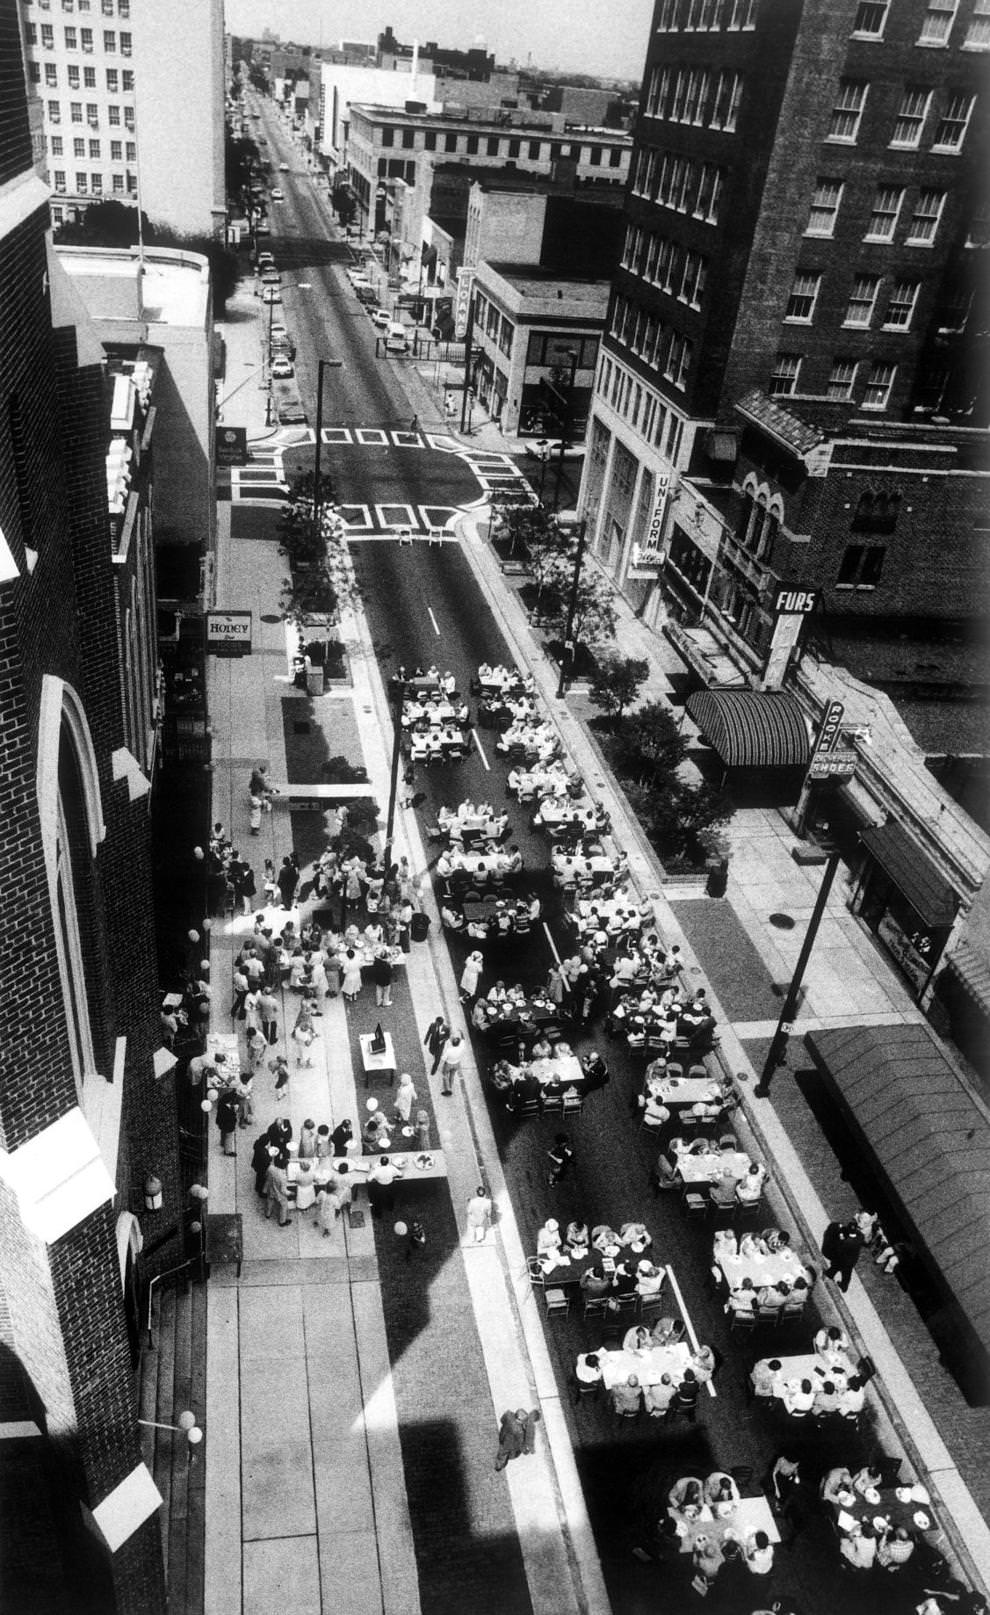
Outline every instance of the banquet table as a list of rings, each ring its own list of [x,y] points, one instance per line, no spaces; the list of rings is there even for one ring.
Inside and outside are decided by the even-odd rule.
[[[487,852],[473,851],[463,853],[454,848],[450,857],[455,870],[459,868],[473,875],[481,867],[488,873],[499,872],[508,873],[509,859],[506,854],[499,852]]]
[[[219,1069],[227,1081],[231,1083],[239,1082],[241,1075],[241,1061],[237,1033],[208,1033],[205,1042],[205,1052],[208,1061],[213,1062],[218,1054],[224,1055],[224,1063]]]
[[[561,826],[578,826],[584,830],[593,831],[599,827],[602,821],[597,810],[590,803],[569,805],[571,799],[561,799],[554,797],[545,797],[534,812],[532,821],[534,826],[543,826],[549,829]]]
[[[619,1384],[625,1384],[630,1375],[636,1375],[642,1386],[658,1384],[665,1373],[670,1374],[676,1385],[692,1362],[690,1349],[684,1342],[665,1346],[653,1346],[642,1351],[604,1350],[599,1353],[603,1384],[608,1390]]]
[[[379,1074],[387,1077],[390,1082],[394,1082],[396,1067],[396,1060],[393,1040],[390,1032],[384,1032],[384,1049],[380,1052],[374,1051],[371,1046],[374,1040],[375,1033],[359,1034],[359,1041],[366,1089],[369,1085],[372,1074]]]
[[[571,880],[590,878],[594,879],[606,879],[615,874],[615,865],[611,857],[603,852],[589,856],[562,854],[553,854],[551,860],[554,883],[559,885]]]
[[[744,1544],[755,1531],[764,1531],[770,1543],[779,1543],[781,1539],[768,1499],[763,1493],[753,1497],[742,1497],[730,1516],[717,1515],[705,1505],[700,1516],[686,1521],[673,1508],[667,1511],[684,1533],[681,1537],[681,1553],[692,1553],[697,1538],[702,1535],[721,1542],[730,1534]]]
[[[717,1151],[698,1154],[683,1153],[677,1157],[676,1171],[684,1183],[716,1183],[727,1171],[740,1180],[746,1176],[752,1163],[748,1155],[740,1151]]]
[[[781,1367],[774,1377],[772,1395],[780,1396],[786,1383],[808,1379],[816,1387],[826,1380],[835,1378],[837,1374],[842,1378],[847,1379],[855,1374],[856,1368],[852,1359],[846,1353],[837,1353],[831,1362],[816,1352],[779,1356]]]
[[[651,1094],[668,1105],[685,1106],[700,1103],[713,1103],[720,1101],[721,1093],[718,1083],[709,1078],[699,1078],[685,1077],[680,1079],[665,1077],[650,1079],[647,1085]]]
[[[536,768],[520,772],[518,778],[517,792],[524,794],[535,794],[550,793],[562,799],[569,794],[570,778],[564,770],[551,768]]]
[[[427,703],[413,702],[404,706],[401,720],[403,727],[410,727],[425,720],[432,727],[457,721],[460,709],[448,701],[436,701]]]
[[[791,1285],[795,1279],[804,1275],[804,1266],[795,1251],[789,1249],[764,1256],[742,1256],[718,1250],[714,1251],[714,1263],[721,1271],[729,1288],[736,1289],[744,1278],[749,1277],[756,1288],[786,1280]]]
[[[389,1160],[402,1170],[404,1183],[425,1180],[435,1180],[447,1176],[443,1150],[414,1151],[408,1150],[386,1150]],[[334,1172],[344,1163],[348,1168],[348,1176],[352,1181],[352,1191],[366,1186],[368,1176],[376,1164],[376,1157],[347,1156],[318,1158],[311,1159],[312,1177],[315,1188],[326,1184]],[[300,1177],[310,1175],[301,1173],[301,1163],[294,1157],[289,1160],[286,1171],[290,1186],[298,1184]]]
[[[585,1079],[585,1075],[579,1059],[575,1054],[561,1056],[541,1057],[531,1062],[528,1069],[535,1076],[542,1086],[555,1082],[565,1085],[582,1085]]]
[[[912,1490],[909,1484],[902,1487],[880,1487],[876,1489],[877,1502],[872,1500],[854,1488],[853,1493],[855,1501],[850,1505],[833,1505],[838,1524],[840,1512],[853,1518],[861,1525],[869,1521],[874,1523],[881,1517],[888,1522],[891,1528],[903,1527],[914,1535],[920,1534],[931,1543],[937,1542],[941,1532],[931,1501],[923,1502],[918,1498],[898,1495]],[[841,1525],[839,1529],[850,1529]]]

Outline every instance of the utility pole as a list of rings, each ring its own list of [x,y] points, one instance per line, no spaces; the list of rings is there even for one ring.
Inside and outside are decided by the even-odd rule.
[[[840,859],[836,851],[829,855],[801,951],[783,1003],[778,1022],[759,1081],[753,1091],[756,1096],[768,1097],[774,1072],[781,1063],[796,1010],[803,977],[811,954],[828,897]]]
[[[470,380],[472,372],[472,355],[474,312],[475,301],[473,295],[469,302],[467,322],[465,332],[465,352],[464,381],[460,427],[461,432],[465,432],[468,408]]]
[[[582,518],[579,527],[578,542],[564,634],[557,699],[564,699],[568,675],[574,659],[573,629],[587,532],[587,518]]]
[[[570,360],[570,372],[566,400],[562,400],[563,412],[560,418],[561,436],[556,475],[553,506],[554,513],[559,509],[561,484],[563,472],[565,450],[568,446],[573,427],[574,407],[574,393],[579,354],[577,350],[569,350],[567,356]]]
[[[383,859],[386,875],[391,863],[400,756],[401,726],[401,714],[404,688],[399,688],[394,704],[389,700],[389,710],[392,726],[392,753],[389,794]]]
[[[319,533],[321,529],[322,497],[322,481],[321,477],[324,380],[324,372],[330,368],[342,368],[342,361],[330,361],[321,359],[318,364],[317,407],[316,413],[313,500],[313,511],[314,531]]]

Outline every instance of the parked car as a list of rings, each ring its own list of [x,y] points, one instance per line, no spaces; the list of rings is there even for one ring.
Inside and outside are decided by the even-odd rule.
[[[271,192],[271,197],[273,202],[280,202],[284,200],[284,193],[280,187],[274,187]]]
[[[288,392],[276,398],[276,408],[279,424],[305,424],[307,420],[306,413],[298,394]]]
[[[267,265],[261,271],[261,280],[264,285],[276,285],[280,284],[280,276],[278,270],[272,265]]]
[[[387,328],[385,343],[385,352],[391,354],[404,354],[408,352],[408,337],[406,327],[402,322],[390,321]]]
[[[383,330],[387,328],[391,320],[391,316],[388,310],[380,307],[369,308],[370,317],[373,323],[378,328]]]
[[[280,171],[285,172],[290,172],[290,165],[286,162],[282,161],[279,165]]]
[[[377,306],[377,295],[371,287],[364,287],[362,286],[355,289],[359,301],[366,307]]]
[[[278,286],[268,285],[263,287],[261,295],[263,303],[268,304],[282,304],[282,298],[281,291]]]
[[[273,357],[271,371],[273,378],[278,379],[292,379],[295,375],[293,362],[286,353],[278,353]]]

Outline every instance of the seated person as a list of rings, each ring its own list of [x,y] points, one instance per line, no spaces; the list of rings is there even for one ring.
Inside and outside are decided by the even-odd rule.
[[[706,1503],[719,1515],[723,1517],[734,1511],[741,1499],[738,1487],[732,1476],[725,1472],[716,1471],[708,1476],[704,1484],[704,1495]]]
[[[537,1255],[542,1258],[548,1255],[556,1256],[562,1245],[558,1221],[550,1217],[543,1226],[539,1229],[537,1237]]]
[[[655,1169],[656,1175],[656,1182],[655,1186],[657,1190],[672,1188],[676,1187],[678,1180],[676,1167],[674,1163],[665,1152],[661,1151],[658,1156]]]
[[[514,1066],[507,1060],[503,1058],[496,1062],[492,1069],[491,1078],[493,1086],[501,1092],[511,1093],[514,1084],[520,1073],[520,1068]]]
[[[773,1565],[774,1551],[766,1532],[756,1531],[749,1536],[745,1544],[744,1553],[747,1567],[752,1574],[768,1575]]]
[[[581,1065],[587,1085],[604,1085],[608,1078],[608,1066],[600,1054],[593,1050],[581,1058]]]
[[[613,1291],[619,1296],[635,1294],[636,1290],[636,1276],[624,1262],[619,1262],[616,1266],[613,1276],[612,1285]]]
[[[736,1188],[737,1180],[731,1172],[725,1172],[714,1182],[710,1186],[710,1198],[713,1204],[720,1207],[730,1208],[736,1204]]]
[[[513,1102],[514,1106],[539,1099],[541,1091],[541,1086],[538,1079],[529,1066],[522,1068],[520,1075],[514,1083]]]
[[[651,1417],[660,1417],[666,1414],[675,1390],[673,1379],[669,1373],[664,1373],[658,1383],[644,1388],[644,1403],[647,1411]]]
[[[651,1333],[653,1344],[661,1347],[669,1345],[679,1337],[677,1322],[673,1317],[665,1316],[657,1320],[652,1329]]]
[[[811,1381],[807,1379],[785,1381],[780,1394],[780,1399],[784,1408],[789,1414],[801,1416],[811,1412],[815,1399],[815,1392]]]
[[[622,1245],[627,1246],[636,1254],[640,1254],[652,1245],[652,1237],[643,1223],[627,1222],[621,1225],[619,1232],[619,1239]]]
[[[607,1225],[596,1225],[592,1232],[592,1245],[604,1255],[614,1258],[618,1255],[621,1249],[621,1242],[616,1232]]]
[[[866,1571],[873,1568],[877,1557],[877,1543],[875,1529],[870,1521],[866,1521],[861,1524],[857,1522],[851,1532],[842,1534],[839,1545],[839,1551],[843,1558],[853,1569]]]
[[[471,1016],[472,1025],[477,1029],[482,1031],[486,1030],[495,1023],[498,1015],[493,1015],[491,1006],[485,999],[479,998],[472,1007]]]
[[[757,1292],[757,1305],[762,1306],[781,1307],[790,1294],[790,1287],[785,1280],[779,1280],[762,1286]]]
[[[840,1392],[833,1380],[825,1380],[820,1383],[815,1394],[813,1410],[816,1415],[827,1415],[839,1412]]]
[[[642,1109],[641,1119],[644,1125],[658,1130],[663,1128],[670,1119],[670,1110],[657,1098],[652,1095],[644,1097],[640,1096],[638,1103]],[[733,1180],[733,1191],[735,1187],[735,1180]]]
[[[882,1478],[880,1470],[866,1464],[852,1476],[852,1482],[854,1489],[862,1495],[880,1489]]]
[[[737,1237],[733,1229],[720,1229],[715,1232],[713,1240],[713,1249],[716,1255],[735,1255],[737,1251]]]
[[[590,1246],[590,1238],[587,1224],[582,1221],[572,1220],[568,1225],[565,1232],[564,1241],[574,1259],[582,1259],[587,1256]]]
[[[745,1204],[757,1202],[762,1195],[766,1178],[766,1169],[761,1163],[751,1162],[746,1175],[736,1184],[736,1197],[739,1203]]]
[[[776,1358],[758,1360],[754,1365],[750,1373],[750,1382],[754,1396],[768,1398],[776,1395],[777,1379],[782,1367],[781,1361]]]
[[[844,1331],[836,1326],[819,1329],[814,1338],[814,1350],[830,1362],[836,1356],[843,1357],[850,1350],[850,1341]]]
[[[588,1353],[578,1355],[575,1367],[575,1377],[580,1384],[587,1384],[600,1383],[603,1377],[599,1353]]]
[[[706,1344],[699,1346],[697,1351],[692,1356],[691,1361],[696,1380],[703,1385],[709,1383],[713,1378],[716,1367],[716,1358],[712,1347]]]
[[[837,1508],[851,1506],[855,1500],[852,1474],[846,1466],[839,1466],[827,1472],[820,1485],[819,1492],[821,1499]]]
[[[704,1487],[701,1479],[691,1476],[685,1476],[675,1482],[668,1494],[668,1503],[671,1510],[682,1518],[688,1520],[700,1518],[705,1505]]]
[[[664,1268],[658,1266],[649,1260],[644,1258],[637,1264],[636,1273],[636,1288],[639,1295],[643,1297],[657,1295],[661,1292],[666,1276]]]
[[[639,1411],[642,1401],[642,1393],[637,1376],[633,1374],[628,1376],[626,1383],[617,1385],[611,1390],[610,1395],[613,1408],[616,1413],[625,1414]]]
[[[362,1129],[364,1147],[365,1153],[380,1154],[390,1148],[391,1133],[388,1121],[381,1113],[376,1111],[369,1116]]]
[[[786,1230],[771,1228],[762,1231],[761,1236],[768,1254],[776,1254],[790,1248],[790,1235]]]
[[[746,1314],[751,1314],[755,1311],[756,1293],[752,1280],[748,1277],[743,1277],[738,1286],[730,1290],[725,1306],[726,1313],[731,1315]]]
[[[464,930],[466,924],[464,915],[446,904],[441,904],[441,920],[444,928],[455,932]]]
[[[596,1266],[588,1269],[582,1273],[579,1281],[581,1289],[588,1296],[594,1297],[607,1295],[612,1290],[612,1279]]]
[[[905,1527],[898,1527],[886,1533],[880,1541],[877,1550],[877,1563],[886,1570],[893,1571],[903,1567],[911,1557],[915,1550],[915,1544]]]
[[[649,1350],[652,1344],[652,1337],[649,1329],[641,1324],[629,1329],[623,1338],[622,1350],[632,1352]]]
[[[747,1258],[766,1255],[767,1251],[764,1239],[758,1234],[747,1232],[741,1236],[739,1243],[739,1256]]]
[[[838,1402],[838,1413],[854,1419],[862,1410],[865,1403],[865,1382],[859,1375],[850,1377],[845,1388],[840,1391]]]

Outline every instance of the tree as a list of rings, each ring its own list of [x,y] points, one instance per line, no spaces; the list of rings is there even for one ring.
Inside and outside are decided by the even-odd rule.
[[[316,613],[336,615],[341,606],[356,598],[357,591],[344,539],[344,527],[333,499],[333,489],[329,478],[321,480],[321,518],[318,526],[315,520],[313,472],[305,472],[293,479],[279,525],[279,551],[289,559],[291,577],[283,581],[280,603],[283,616],[297,620]]]
[[[593,705],[601,708],[607,716],[616,723],[621,723],[625,710],[635,699],[642,684],[649,674],[649,663],[645,660],[609,654],[599,659],[597,672],[590,688],[589,697]]]
[[[254,89],[265,95],[269,94],[270,88],[268,77],[264,69],[252,62],[248,71],[248,78],[251,85]]]
[[[658,777],[672,778],[687,753],[687,742],[681,733],[669,708],[661,700],[646,704],[635,712],[623,718],[621,724],[607,746],[610,758],[621,775],[642,785],[648,785]]]
[[[572,641],[592,647],[604,644],[613,638],[617,621],[612,587],[598,571],[582,569],[574,601],[574,611],[570,624]],[[574,556],[567,554],[551,554],[542,556],[542,569],[538,584],[538,606],[543,625],[550,637],[563,640],[566,634],[574,583]]]
[[[138,208],[112,199],[90,205],[77,221],[61,225],[54,236],[57,242],[119,249],[136,245],[139,239]],[[157,232],[146,216],[142,214],[140,233],[147,244],[157,242]]]
[[[501,498],[494,492],[490,500],[495,538],[509,539],[511,555],[521,551],[531,559],[542,548],[552,549],[555,543],[563,542],[563,538],[552,515],[540,505]]]

